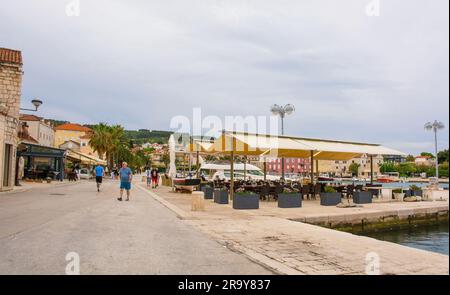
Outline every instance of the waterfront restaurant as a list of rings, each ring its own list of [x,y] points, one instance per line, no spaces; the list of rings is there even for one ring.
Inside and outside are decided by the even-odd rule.
[[[392,155],[405,156],[405,153],[377,144],[332,140],[307,138],[288,136],[280,136],[260,134],[254,134],[238,132],[223,131],[221,136],[212,144],[206,144],[199,142],[190,143],[189,148],[190,152],[216,154],[225,154],[231,157],[230,197],[234,195],[234,156],[259,156],[263,158],[267,157],[292,158],[310,158],[311,166],[310,176],[313,183],[314,181],[314,162],[321,160],[347,160],[367,154],[371,160],[370,162],[371,170],[371,183],[373,183],[373,162],[372,160],[375,155]],[[264,175],[267,174],[266,164],[264,161]]]

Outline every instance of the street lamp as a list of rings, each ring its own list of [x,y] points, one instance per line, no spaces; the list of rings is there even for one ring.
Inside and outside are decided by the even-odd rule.
[[[275,104],[271,107],[271,111],[273,115],[275,115],[280,116],[281,120],[281,134],[284,135],[284,119],[286,115],[290,115],[291,114],[295,111],[295,108],[292,104],[288,104],[284,106],[280,106],[276,104]],[[285,177],[285,163],[284,158],[281,158],[282,162],[282,179],[286,178]]]
[[[428,131],[434,131],[435,139],[435,147],[436,165],[436,178],[439,179],[439,169],[438,156],[437,137],[437,131],[443,129],[445,127],[443,123],[435,120],[434,122],[427,122],[424,126],[424,128]]]
[[[43,103],[41,100],[36,98],[36,99],[31,100],[31,103],[34,105],[35,109],[32,109],[20,108],[20,110],[29,111],[37,111],[38,109]]]

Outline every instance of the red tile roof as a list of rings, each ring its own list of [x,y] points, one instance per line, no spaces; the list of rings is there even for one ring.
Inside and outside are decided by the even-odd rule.
[[[21,114],[19,119],[23,121],[40,121],[42,118],[39,117],[34,115],[26,114]]]
[[[0,48],[0,62],[2,62],[16,64],[22,65],[22,58],[21,51],[14,50],[5,48]]]
[[[56,127],[55,126],[55,130],[61,130],[76,131],[85,132],[89,132],[93,131],[89,128],[78,124],[71,123],[67,123],[65,124],[60,125]]]

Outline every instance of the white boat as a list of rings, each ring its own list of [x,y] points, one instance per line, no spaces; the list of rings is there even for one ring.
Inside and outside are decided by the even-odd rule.
[[[200,174],[204,176],[209,180],[213,180],[218,178],[222,180],[229,181],[231,177],[231,165],[227,164],[222,164],[206,163],[201,166],[200,170]],[[234,166],[234,179],[239,180],[257,180],[264,180],[264,175],[263,171],[259,168],[253,165],[249,164],[236,163]],[[266,180],[270,180],[274,181],[276,180],[280,180],[280,177],[271,175],[266,175]]]

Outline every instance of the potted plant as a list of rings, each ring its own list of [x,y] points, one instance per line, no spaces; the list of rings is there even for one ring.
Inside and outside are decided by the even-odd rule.
[[[281,208],[298,208],[302,206],[302,200],[300,192],[298,192],[288,188],[284,188],[283,192],[279,194],[278,195],[278,207]]]
[[[320,192],[320,205],[325,206],[335,206],[340,203],[341,203],[341,193],[337,192],[333,187],[329,186],[325,186],[324,188],[324,192]]]
[[[358,191],[353,193],[353,202],[356,204],[367,204],[372,203],[372,196],[373,196],[372,192],[368,191]]]
[[[218,188],[214,190],[214,202],[218,204],[228,204],[228,200],[229,198],[228,194],[228,190],[222,188]]]
[[[201,190],[204,194],[204,199],[213,199],[213,189],[212,187],[208,185],[204,185],[201,189]]]
[[[403,200],[405,196],[405,194],[401,188],[397,188],[399,189],[394,189],[393,191],[394,199],[399,201],[403,201]]]
[[[259,209],[259,195],[252,192],[249,192],[242,189],[238,189],[234,195],[233,202],[233,209]]]
[[[418,197],[422,197],[423,192],[422,192],[421,188],[416,185],[411,185],[409,189],[409,191],[407,191],[406,196],[409,197],[414,196]]]

